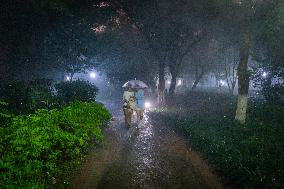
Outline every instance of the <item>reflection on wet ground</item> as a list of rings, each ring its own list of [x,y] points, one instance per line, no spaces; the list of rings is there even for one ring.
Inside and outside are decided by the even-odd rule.
[[[135,123],[135,118],[132,127],[128,129],[124,126],[122,113],[119,106],[112,104],[105,104],[113,112],[114,118],[109,127],[105,130],[106,140],[102,146],[95,149],[91,154],[89,160],[86,161],[86,165],[82,168],[82,172],[75,182],[74,188],[98,188],[103,189],[136,188],[147,189],[187,188],[199,189],[214,188],[221,188],[219,184],[214,182],[209,183],[204,179],[204,175],[196,167],[189,157],[189,150],[184,139],[167,127],[163,126],[162,122],[153,122],[147,114],[139,124]]]

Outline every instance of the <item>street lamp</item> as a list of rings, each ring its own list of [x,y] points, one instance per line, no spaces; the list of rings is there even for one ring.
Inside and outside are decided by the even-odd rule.
[[[263,78],[266,78],[268,74],[266,73],[268,72],[263,72],[262,75]]]
[[[225,81],[221,80],[220,82],[221,86],[223,86],[227,83]]]
[[[96,77],[96,73],[95,72],[91,72],[89,75],[90,75],[90,78],[95,79]]]
[[[181,86],[182,84],[182,80],[180,78],[177,83],[177,86]]]

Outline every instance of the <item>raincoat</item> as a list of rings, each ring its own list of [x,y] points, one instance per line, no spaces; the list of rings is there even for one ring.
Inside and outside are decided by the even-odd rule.
[[[144,90],[140,89],[135,93],[136,103],[136,110],[140,110],[144,109],[145,99]]]
[[[136,102],[135,97],[135,96],[134,92],[127,90],[129,91],[125,91],[123,95],[123,108],[125,119],[125,123],[127,127],[130,127],[131,123],[131,120],[133,112],[135,109]]]
[[[123,106],[125,108],[134,110],[135,108],[135,93],[133,92],[128,91],[124,91],[123,98],[124,103]]]

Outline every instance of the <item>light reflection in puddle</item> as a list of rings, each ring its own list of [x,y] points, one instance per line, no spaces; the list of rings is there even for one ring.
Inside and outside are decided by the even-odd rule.
[[[136,140],[134,145],[135,147],[135,156],[136,172],[137,174],[135,180],[139,182],[138,183],[142,184],[146,184],[148,179],[149,179],[149,174],[151,170],[155,165],[154,164],[155,160],[154,159],[154,136],[153,125],[150,123],[149,118],[146,114],[143,120],[139,125],[139,133]]]

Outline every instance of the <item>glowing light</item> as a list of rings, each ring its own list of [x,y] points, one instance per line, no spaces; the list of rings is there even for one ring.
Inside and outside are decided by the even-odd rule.
[[[109,7],[111,5],[107,2],[102,2],[97,6],[102,7]]]
[[[220,82],[221,86],[223,86],[227,83],[225,81],[221,80]]]
[[[181,86],[182,84],[182,80],[180,78],[177,83],[177,86]]]
[[[90,29],[92,30],[97,34],[104,33],[106,29],[106,26],[104,25],[97,25],[99,26],[95,26]]]
[[[262,75],[263,78],[266,78],[268,74],[266,73],[268,72],[263,72]]]
[[[110,3],[102,1],[103,2],[101,2],[97,4],[93,4],[93,7],[98,7],[103,8],[110,7]]]
[[[94,79],[96,78],[96,73],[95,72],[91,72],[90,75],[91,78]]]
[[[151,103],[147,102],[145,102],[145,108],[150,108],[151,107]]]
[[[72,79],[68,76],[66,76],[66,80],[69,81]]]
[[[167,84],[171,84],[171,81],[167,81]]]

